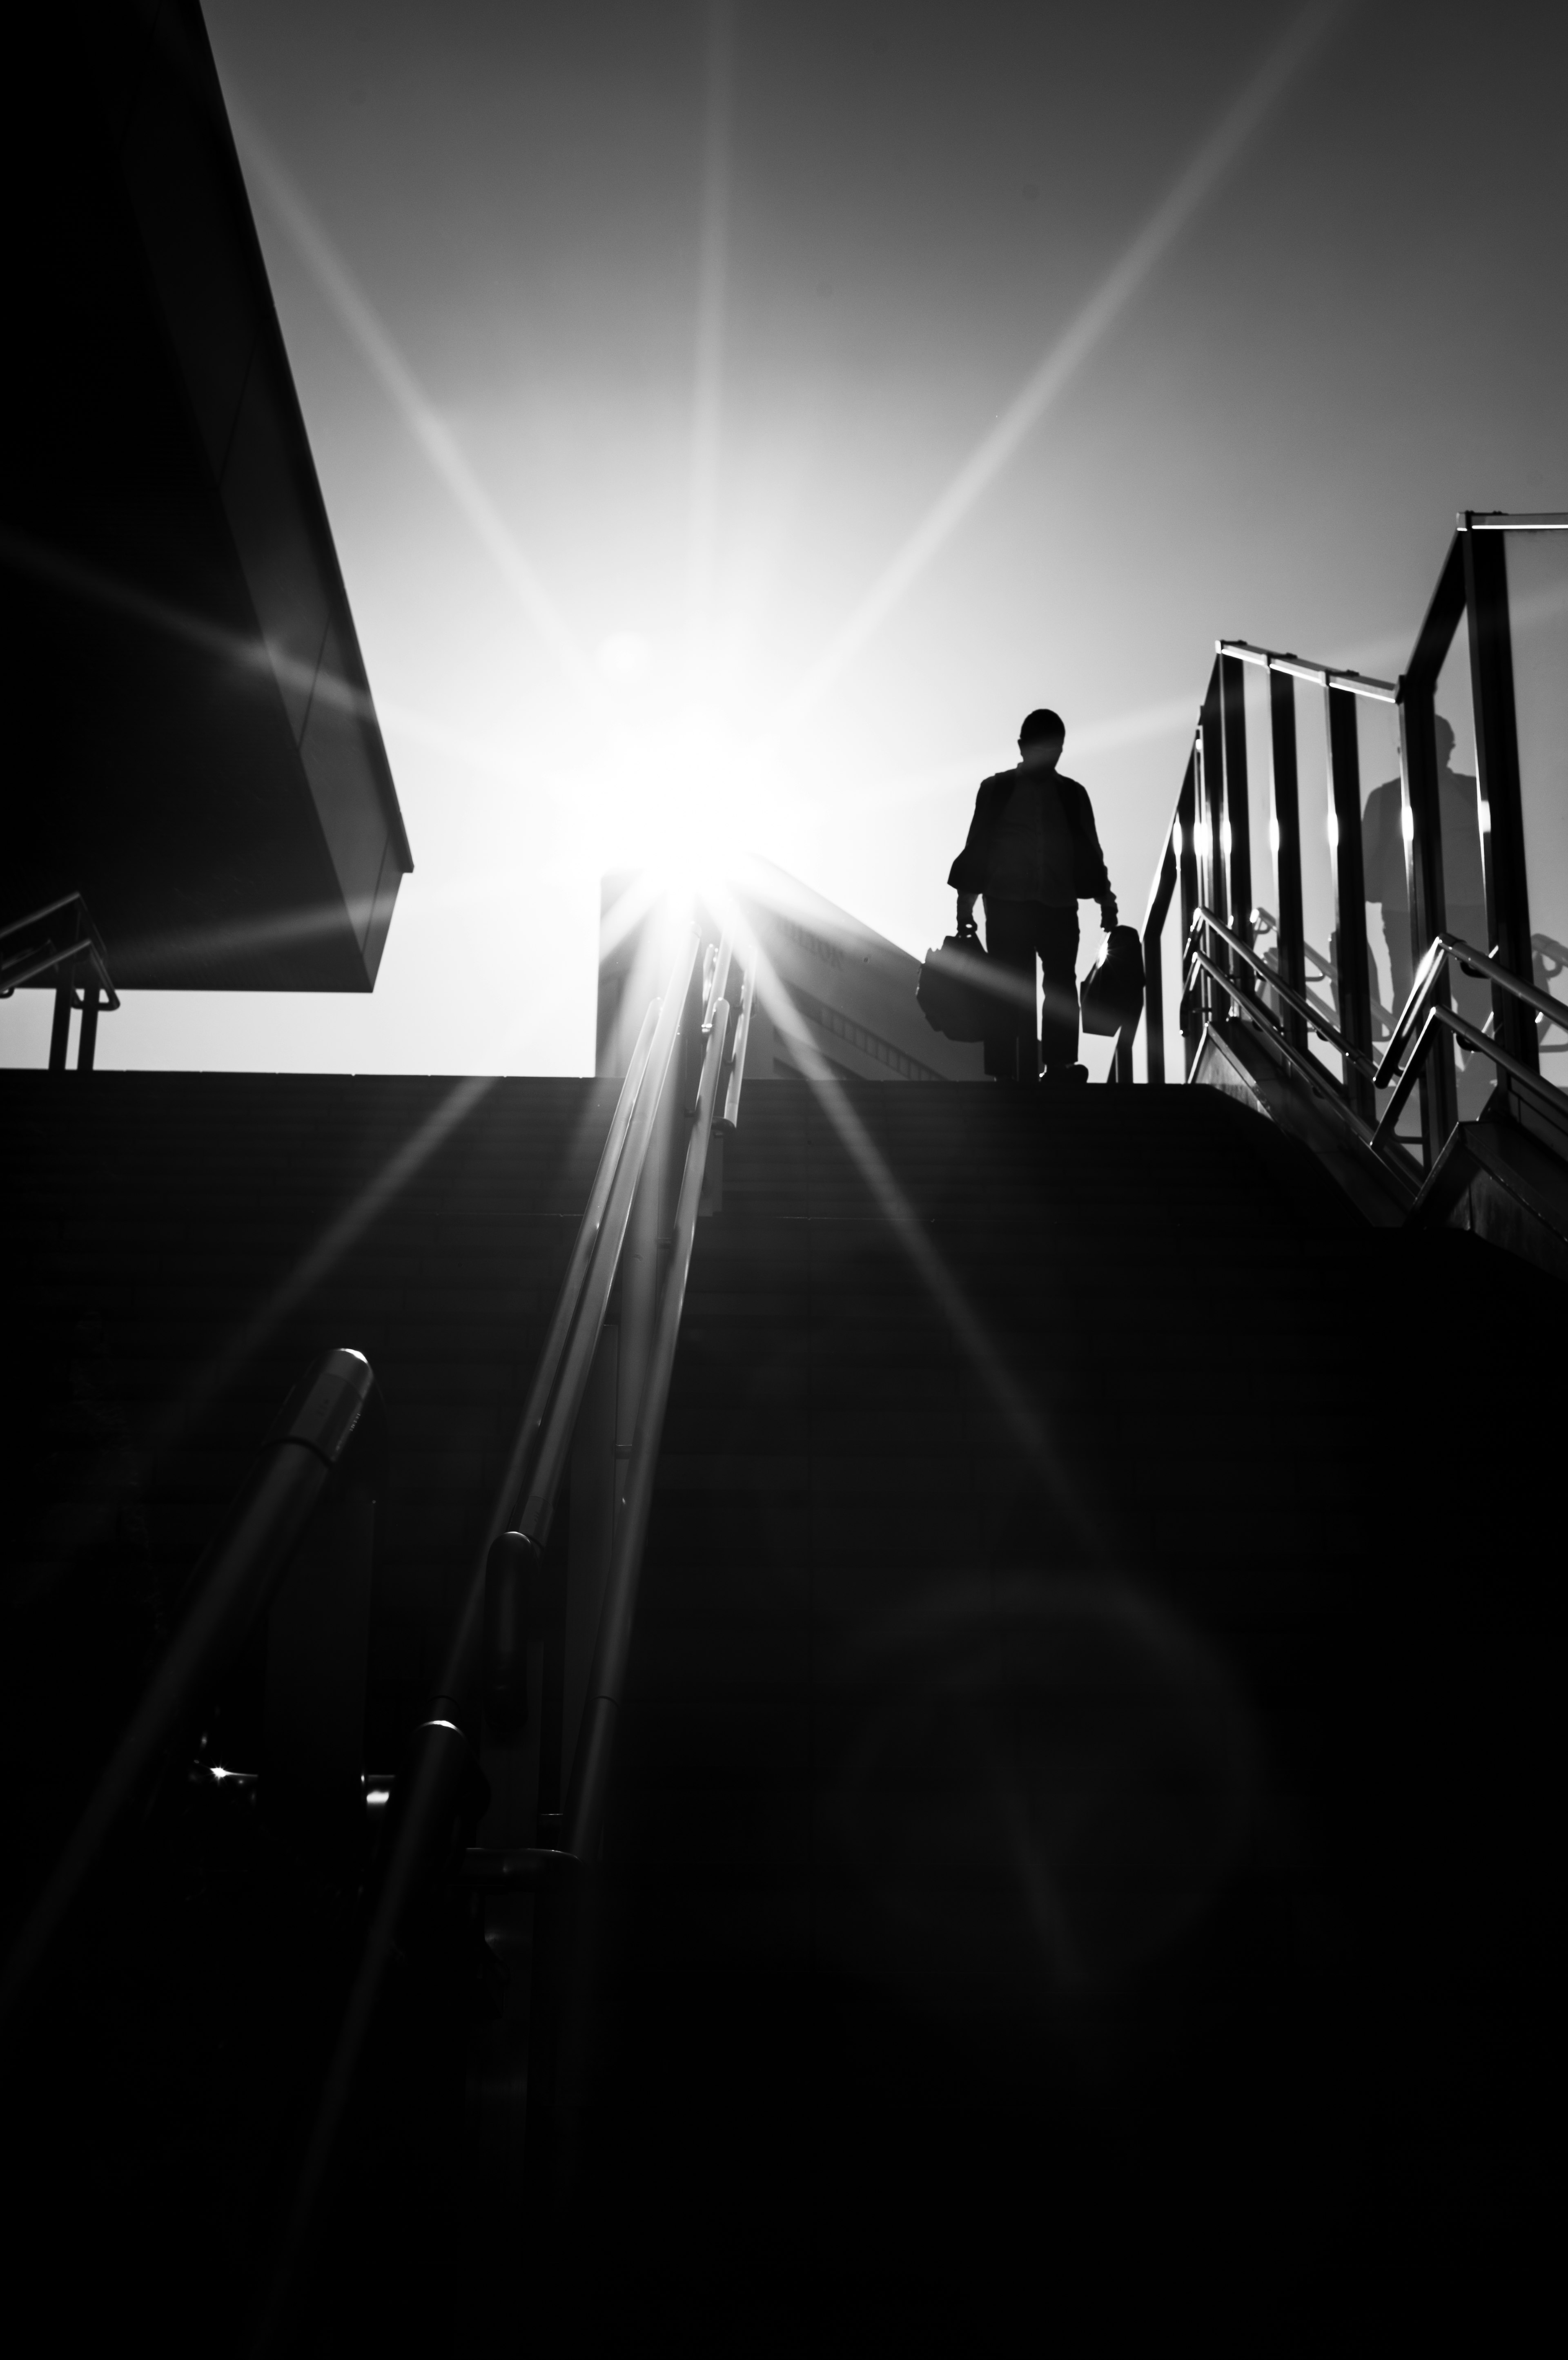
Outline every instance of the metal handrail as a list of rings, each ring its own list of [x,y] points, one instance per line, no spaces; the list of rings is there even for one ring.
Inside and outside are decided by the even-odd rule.
[[[289,1397],[241,1488],[191,1576],[188,1606],[5,1964],[0,1993],[0,2022],[11,2028],[19,2004],[86,1890],[117,1832],[179,1737],[210,1699],[294,1558],[329,1482],[379,1399],[369,1363],[357,1350],[334,1349],[315,1360]]]
[[[743,975],[740,989],[739,1014],[730,1057],[723,1109],[715,1116],[713,1128],[722,1136],[732,1135],[736,1131],[756,989],[755,967]]]
[[[1508,972],[1498,962],[1454,935],[1438,934],[1424,956],[1384,1057],[1375,1067],[1319,1017],[1308,1002],[1279,981],[1239,938],[1207,911],[1195,912],[1187,949],[1187,989],[1194,967],[1224,987],[1238,1013],[1267,1023],[1272,1044],[1303,1077],[1334,1090],[1336,1109],[1361,1140],[1403,1179],[1410,1179],[1410,1160],[1393,1132],[1440,1028],[1446,1028],[1475,1053],[1485,1055],[1547,1111],[1561,1117],[1567,1092],[1530,1071],[1484,1032],[1449,1008],[1430,1005],[1447,956],[1453,956],[1552,1022],[1563,1022],[1563,1005]],[[1369,1075],[1377,1090],[1392,1088],[1393,1095],[1375,1125],[1367,1123],[1340,1095],[1334,1076],[1311,1058],[1297,1053],[1266,1010],[1206,953],[1196,939],[1203,926],[1219,935],[1278,996],[1302,1014],[1317,1033]],[[1401,1071],[1399,1061],[1417,1020],[1423,1017],[1420,1035]]]
[[[1215,652],[1319,685],[1365,696],[1374,701],[1394,704],[1398,702],[1398,684],[1363,675],[1354,670],[1320,665],[1289,652],[1270,650],[1242,640],[1216,639]]]
[[[1377,1087],[1390,1087],[1402,1049],[1439,982],[1444,956],[1457,956],[1463,966],[1489,978],[1493,984],[1554,1024],[1568,1024],[1568,1007],[1516,977],[1489,954],[1484,954],[1459,937],[1443,932],[1434,936],[1417,971],[1410,992],[1374,1077]],[[1482,1036],[1488,1055],[1495,1053],[1486,1036]],[[1502,1052],[1496,1052],[1498,1063],[1504,1062]]]
[[[607,1202],[601,1240],[584,1282],[582,1304],[551,1415],[531,1470],[528,1492],[514,1526],[542,1554],[560,1479],[614,1280],[672,1056],[700,940],[694,929],[675,963],[660,1010],[647,1064],[648,1087],[640,1089],[628,1130],[626,1144]]]
[[[1338,965],[1304,936],[1301,946],[1305,958],[1315,962],[1318,971],[1309,981],[1327,983],[1331,989],[1337,987],[1340,972]],[[1254,933],[1279,932],[1279,920],[1260,903],[1251,912]],[[1368,996],[1372,1019],[1391,1032],[1395,1020],[1394,1012],[1373,993]],[[1309,991],[1306,996],[1314,1008],[1319,1007]]]
[[[1540,1075],[1533,1074],[1491,1038],[1453,1010],[1440,1005],[1429,1008],[1419,1037],[1370,1143],[1382,1153],[1380,1142],[1403,1108],[1440,1027],[1448,1029],[1475,1053],[1486,1055],[1546,1112],[1561,1122],[1567,1095]]]
[[[719,947],[695,1116],[676,1209],[672,1253],[634,1435],[626,1488],[620,1508],[562,1823],[562,1848],[582,1861],[598,1857],[615,1721],[629,1652],[644,1542],[693,1247],[711,1130],[714,1115],[730,1013],[725,993],[732,947],[726,935]]]
[[[1510,531],[1568,530],[1568,512],[1459,511],[1456,515],[1456,528],[1462,530]]]
[[[547,1413],[593,1256],[602,1230],[610,1195],[642,1086],[661,1002],[654,1000],[645,1013],[612,1118],[551,1321],[521,1417],[502,1490],[503,1496],[515,1499]]]
[[[78,930],[76,939],[59,948],[50,937],[31,953],[25,951],[6,963],[0,959],[0,998],[7,997],[50,970],[86,957],[94,970],[100,989],[106,994],[105,1012],[116,1011],[121,1004],[110,977],[105,948],[92,920],[82,895],[77,890],[0,927],[0,943],[69,910],[75,914]]]
[[[1568,1092],[1539,1073],[1543,1054],[1568,1055],[1568,1004],[1540,988],[1541,939],[1530,932],[1525,823],[1512,671],[1508,584],[1496,534],[1568,530],[1568,512],[1510,513],[1462,511],[1404,672],[1391,683],[1234,639],[1218,639],[1170,826],[1162,837],[1145,917],[1145,952],[1152,987],[1172,892],[1180,881],[1183,929],[1180,1022],[1193,1074],[1200,1006],[1234,1008],[1400,1176],[1431,1172],[1459,1121],[1453,1054],[1431,1061],[1438,1029],[1495,1065],[1500,1099],[1510,1092],[1563,1128]],[[1350,697],[1392,706],[1399,727],[1401,808],[1412,901],[1432,940],[1399,1011],[1380,1005],[1366,914],[1359,749]],[[1440,671],[1465,620],[1475,709],[1477,777],[1487,813],[1486,880],[1501,956],[1446,934],[1434,702]],[[1240,665],[1267,673],[1274,854],[1280,892],[1280,975],[1263,967],[1249,943],[1196,905],[1203,891],[1242,914],[1251,898],[1247,713]],[[1321,688],[1336,908],[1344,926],[1336,964],[1323,959],[1304,939],[1296,683]],[[1492,986],[1495,1008],[1481,1027],[1437,1008],[1450,956]],[[1419,1163],[1392,1135],[1419,1069],[1422,1098]],[[1163,1081],[1166,1048],[1160,992],[1151,988],[1147,1013],[1149,1078]],[[1333,991],[1334,1024],[1316,1003],[1305,970],[1315,958]],[[1339,1051],[1344,1075],[1326,1074],[1307,1053],[1309,1033]],[[1212,1001],[1204,977],[1228,995]]]
[[[392,1801],[396,1817],[354,1981],[320,2096],[269,2287],[250,2342],[253,2351],[271,2348],[284,2331],[388,1962],[406,1919],[450,1857],[452,1832],[480,1781],[476,1755],[463,1725],[472,1718],[481,1681],[486,1575],[492,1548],[505,1535],[536,1561],[542,1557],[559,1487],[668,1079],[700,942],[693,927],[675,957],[664,996],[648,1010],[620,1093],[554,1317],[484,1542],[471,1574],[430,1710],[417,1729]],[[569,1851],[531,1849],[511,1858],[501,1881],[527,1887],[576,1865]],[[509,1533],[507,1513],[527,1482]]]
[[[1335,1078],[1311,1055],[1297,1049],[1256,1001],[1237,990],[1233,980],[1200,948],[1189,953],[1190,960],[1227,989],[1239,1012],[1257,1024],[1266,1024],[1271,1049],[1319,1095],[1326,1096],[1337,1120],[1368,1150],[1376,1146],[1386,1167],[1413,1198],[1420,1184],[1420,1172],[1399,1142],[1390,1138],[1379,1145],[1373,1127],[1348,1102]]]
[[[1303,1018],[1308,1026],[1348,1061],[1370,1076],[1374,1072],[1373,1061],[1349,1043],[1307,997],[1287,985],[1247,943],[1210,912],[1202,907],[1193,912],[1187,950],[1189,965],[1196,954],[1208,972],[1231,990],[1233,999],[1251,999],[1234,989],[1230,978],[1198,949],[1196,940],[1200,928],[1205,928],[1221,938],[1278,998]]]

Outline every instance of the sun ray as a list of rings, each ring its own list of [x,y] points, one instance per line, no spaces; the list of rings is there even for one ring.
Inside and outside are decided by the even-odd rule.
[[[508,782],[516,780],[517,763],[414,709],[378,699],[322,664],[312,666],[263,639],[235,632],[119,576],[18,534],[0,529],[0,564],[115,613],[242,672],[275,676],[279,685],[406,737],[471,769]]]
[[[380,383],[464,519],[488,552],[548,650],[572,685],[589,701],[596,697],[592,668],[528,555],[522,549],[351,272],[313,216],[274,151],[243,111],[231,99],[228,111],[244,164],[314,280]]]
[[[691,442],[687,599],[687,669],[695,684],[705,672],[716,532],[734,72],[734,21],[730,0],[707,0],[702,179]]]
[[[1313,0],[1272,49],[1062,336],[1051,345],[802,679],[784,708],[787,722],[797,725],[811,712],[915,584],[1094,351],[1206,200],[1214,193],[1338,15],[1356,0]]]

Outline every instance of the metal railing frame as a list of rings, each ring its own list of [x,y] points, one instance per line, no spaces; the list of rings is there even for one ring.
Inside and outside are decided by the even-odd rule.
[[[386,1858],[355,1978],[310,2131],[268,2293],[253,2329],[252,2350],[271,2349],[287,2328],[387,1965],[406,1919],[452,1861],[453,1827],[477,1817],[477,1716],[484,1680],[486,1584],[495,1572],[511,1579],[541,1564],[556,1499],[639,1186],[651,1181],[650,1149],[661,1104],[680,1063],[681,1030],[702,937],[693,927],[677,954],[664,994],[648,1011],[622,1087],[483,1547],[472,1569],[436,1692],[396,1784]],[[711,1137],[737,1128],[755,976],[747,972],[733,1004],[725,995],[735,954],[726,934],[702,982],[702,1055],[676,1210],[674,1247],[663,1288],[599,1624],[585,1714],[559,1842],[491,1853],[468,1846],[461,1854],[463,1881],[483,1893],[549,1893],[568,1885],[598,1857],[615,1719],[629,1650],[641,1559]]]
[[[71,1013],[78,1008],[82,1015],[78,1051],[78,1070],[93,1069],[99,1014],[117,1011],[121,1004],[109,973],[106,951],[79,890],[0,927],[0,945],[69,912],[71,917],[70,938],[61,944],[51,931],[39,941],[7,956],[0,950],[0,999],[10,997],[16,990],[64,967],[71,971],[64,980],[57,980],[49,1065],[50,1072],[66,1069]],[[78,981],[78,970],[84,965],[89,972],[86,981]]]
[[[362,1353],[341,1348],[319,1356],[289,1394],[222,1524],[193,1570],[182,1615],[93,1788],[93,1793],[7,1959],[0,1986],[0,2023],[8,2039],[51,1951],[79,1908],[129,1819],[184,1739],[195,1743],[196,1725],[294,1560],[337,1472],[355,1448],[385,1448],[384,1419],[372,1370]]]
[[[625,1492],[619,1507],[608,1579],[601,1610],[584,1708],[562,1819],[562,1848],[581,1861],[597,1859],[607,1793],[614,1733],[627,1661],[652,1491],[689,1274],[709,1142],[718,1100],[728,1036],[730,1007],[726,993],[733,950],[728,937],[722,942],[703,1026],[706,1044],[676,1212],[671,1261],[664,1283],[653,1347],[637,1415]]]
[[[1563,1024],[1565,1009],[1535,989],[1503,533],[1568,530],[1568,515],[1462,512],[1404,673],[1393,683],[1236,639],[1219,639],[1144,918],[1146,1071],[1151,1084],[1167,1081],[1161,944],[1172,900],[1180,893],[1183,967],[1181,1029],[1190,1076],[1207,1025],[1228,1016],[1261,1028],[1297,1070],[1302,1058],[1353,1131],[1386,1158],[1394,1146],[1388,1111],[1377,1112],[1377,1091],[1396,1087],[1400,1111],[1420,1087],[1422,1167],[1430,1174],[1458,1120],[1454,1056],[1432,1054],[1443,1034],[1486,1056],[1532,1100],[1545,1090],[1560,1120],[1563,1093],[1539,1076],[1538,1019]],[[1399,723],[1401,815],[1415,986],[1380,1061],[1375,1041],[1367,926],[1356,699],[1392,705]],[[1434,707],[1435,685],[1462,619],[1466,622],[1490,953],[1462,950],[1447,928]],[[1330,963],[1338,1024],[1327,1027],[1307,996],[1295,701],[1301,682],[1322,691],[1333,840],[1335,915]],[[1256,958],[1242,665],[1261,666],[1269,679],[1270,798],[1279,897],[1277,966]],[[1489,1032],[1454,1015],[1441,944],[1493,983]],[[1341,1079],[1309,1057],[1311,1033],[1328,1041],[1345,1062]],[[1414,1002],[1421,994],[1421,1030],[1403,1079],[1396,1059],[1415,1037]],[[1117,1078],[1131,1066],[1132,1033],[1117,1048]],[[1258,1007],[1265,988],[1280,1009],[1277,1022]]]

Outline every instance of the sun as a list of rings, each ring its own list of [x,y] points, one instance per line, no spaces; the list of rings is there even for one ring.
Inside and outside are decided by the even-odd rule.
[[[593,663],[602,695],[595,742],[557,796],[571,804],[580,854],[604,872],[636,869],[656,872],[671,885],[700,887],[725,875],[741,857],[770,836],[790,794],[775,735],[760,712],[751,707],[738,667],[710,666],[703,677],[690,661],[673,661],[643,632],[622,628],[603,639]]]

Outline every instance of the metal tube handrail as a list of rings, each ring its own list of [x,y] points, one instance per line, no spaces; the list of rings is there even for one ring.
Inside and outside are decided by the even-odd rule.
[[[723,1136],[734,1134],[738,1127],[738,1117],[756,988],[756,970],[754,966],[743,975],[740,989],[740,1009],[729,1065],[724,1105],[714,1122],[714,1129]]]
[[[532,1380],[500,1492],[505,1501],[515,1502],[539,1433],[543,1425],[599,1235],[644,1078],[661,1002],[654,1000],[645,1013],[611,1120],[545,1342]]]
[[[1568,530],[1568,512],[1492,512],[1463,511],[1456,514],[1456,530],[1498,531],[1519,530]]]
[[[79,890],[0,927],[0,943],[67,911],[73,912],[77,930],[76,939],[58,949],[50,938],[31,954],[24,950],[7,965],[0,960],[0,997],[7,997],[40,976],[70,960],[89,959],[106,997],[106,1012],[114,1012],[122,1005],[110,978],[106,952]]]
[[[707,980],[703,997],[702,1029],[704,1037],[712,1029],[713,1012],[718,1000],[725,995],[729,968],[733,954],[731,939],[726,931],[713,947],[713,961],[712,972]]]
[[[1224,987],[1237,1011],[1267,1031],[1272,1044],[1285,1054],[1293,1068],[1319,1090],[1329,1094],[1341,1115],[1365,1143],[1370,1144],[1373,1128],[1344,1098],[1337,1078],[1309,1054],[1297,1051],[1266,1010],[1236,985],[1236,980],[1199,946],[1189,950],[1189,963]]]
[[[1376,1087],[1390,1087],[1404,1053],[1443,970],[1443,938],[1440,934],[1432,940],[1418,966],[1407,1000],[1395,1022],[1374,1078]]]
[[[568,1274],[574,1295],[564,1284],[550,1330],[550,1343],[559,1340],[557,1367],[537,1371],[520,1433],[470,1577],[436,1692],[439,1709],[468,1709],[477,1684],[486,1566],[491,1544],[509,1524],[542,1557],[570,1442],[618,1265],[632,1205],[669,1070],[700,938],[693,927],[674,961],[665,996],[651,1007],[638,1035],[638,1048],[652,1017],[652,1036],[641,1067],[630,1066],[610,1129],[622,1142],[612,1169],[603,1153],[593,1188],[605,1177],[602,1209],[584,1246],[585,1215]],[[535,1428],[527,1422],[537,1397],[541,1403],[537,1447],[528,1450]]]
[[[1375,1076],[1377,1087],[1389,1087],[1400,1054],[1424,1004],[1436,988],[1444,956],[1450,956],[1488,978],[1495,985],[1553,1023],[1568,1025],[1568,1005],[1554,1000],[1510,973],[1491,955],[1482,953],[1459,937],[1439,932],[1426,952]]]
[[[1271,1049],[1328,1102],[1336,1119],[1369,1151],[1375,1147],[1383,1164],[1413,1199],[1420,1187],[1421,1174],[1400,1142],[1391,1138],[1379,1144],[1377,1131],[1347,1100],[1335,1078],[1309,1054],[1299,1050],[1255,1001],[1238,991],[1230,978],[1203,950],[1195,950],[1189,956],[1226,989],[1240,1013],[1261,1029],[1266,1025]]]
[[[73,891],[0,927],[0,942],[33,924],[41,923],[65,910],[82,905],[82,897],[80,891]],[[86,921],[90,934],[96,934],[89,916]]]
[[[704,1011],[702,1030],[704,1037],[709,1037],[717,1027],[717,1010],[720,1000],[725,1001],[725,1020],[720,1033],[722,1050],[727,1036],[729,1004],[727,996],[729,976],[734,956],[732,939],[727,930],[721,937],[717,949],[712,988]]]
[[[478,1685],[486,1566],[495,1530],[488,1527],[453,1630],[430,1714],[418,1727],[394,1803],[397,1816],[355,1975],[314,2116],[275,2267],[251,2339],[253,2352],[272,2348],[285,2331],[389,1959],[407,1916],[447,1856],[451,1831],[477,1765],[460,1721]],[[549,1399],[548,1413],[527,1473],[528,1491],[516,1527],[537,1554],[543,1555],[557,1489],[590,1371],[677,1040],[701,937],[693,927],[675,958],[663,999],[649,1009],[637,1044],[652,1031],[640,1072],[630,1066],[610,1129],[622,1142],[612,1170],[603,1153],[589,1210],[605,1175],[602,1208],[583,1258],[575,1251],[567,1277],[581,1270],[574,1303],[564,1285],[550,1337],[568,1337],[553,1383],[537,1371],[528,1408],[541,1391]],[[530,1434],[528,1411],[499,1497],[503,1505],[517,1494]],[[570,1856],[555,1852],[549,1859],[570,1870]],[[589,1227],[586,1210],[578,1242]]]
[[[0,968],[0,997],[7,997],[53,968],[82,960],[89,962],[98,979],[99,986],[107,995],[106,1012],[114,1012],[122,1005],[103,963],[90,943],[79,941],[57,949],[52,944],[47,944],[35,954],[23,954],[11,967]]]
[[[185,1725],[199,1712],[237,1655],[246,1634],[276,1590],[303,1538],[323,1491],[362,1425],[375,1394],[375,1376],[363,1354],[341,1348],[321,1356],[292,1392],[191,1578],[187,1607],[6,1962],[0,1986],[0,2021],[6,2024],[85,1890],[116,1832]]]
[[[562,1848],[586,1863],[597,1858],[618,1708],[626,1673],[652,1492],[690,1269],[729,1013],[727,1000],[717,998],[697,1094],[697,1108],[677,1206],[672,1256],[665,1284],[615,1538],[562,1823]],[[721,956],[720,982],[728,965],[727,947]]]
[[[659,1103],[667,1080],[700,940],[694,928],[672,971],[648,1056],[649,1087],[639,1093],[624,1156],[606,1206],[601,1249],[595,1255],[584,1286],[583,1306],[563,1371],[555,1407],[529,1475],[528,1494],[514,1526],[542,1550],[558,1484],[614,1279]]]
[[[1284,982],[1240,937],[1205,909],[1201,908],[1193,913],[1187,951],[1189,961],[1194,956],[1196,935],[1201,925],[1217,934],[1258,977],[1274,994],[1303,1018],[1309,1027],[1349,1062],[1371,1076],[1374,1073],[1373,1061],[1352,1045],[1307,998]],[[1228,986],[1228,978],[1205,956],[1204,968]]]
[[[1565,1094],[1543,1077],[1531,1072],[1490,1037],[1453,1010],[1440,1005],[1429,1008],[1419,1036],[1370,1142],[1382,1154],[1381,1142],[1406,1103],[1440,1027],[1448,1029],[1477,1054],[1486,1056],[1546,1111],[1561,1120]]]
[[[1216,652],[1324,687],[1366,696],[1377,702],[1398,703],[1398,685],[1347,669],[1317,664],[1290,652],[1270,650],[1245,641],[1215,640]]]

